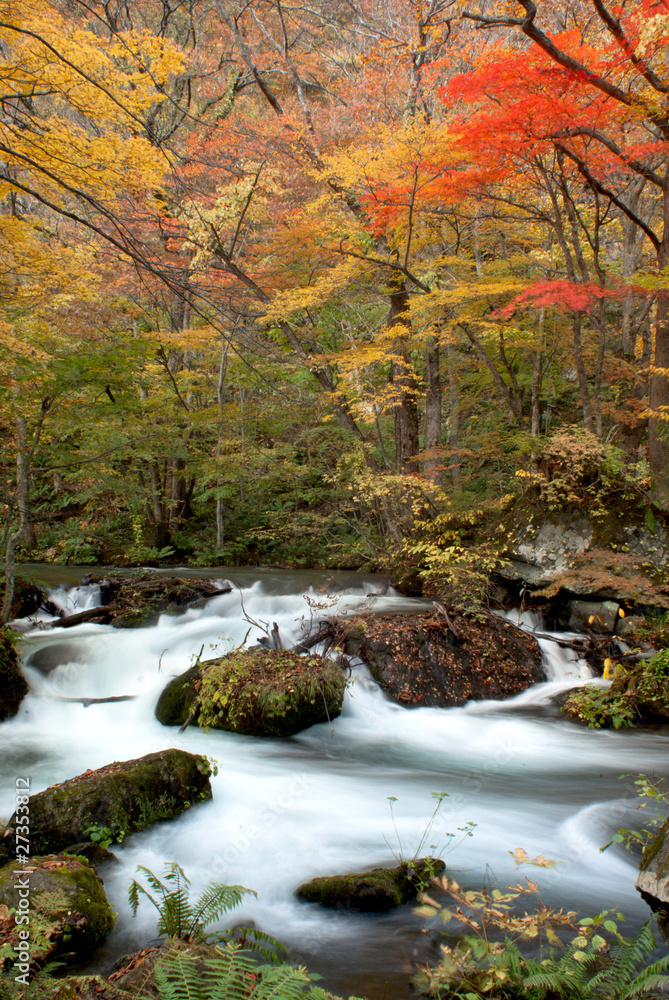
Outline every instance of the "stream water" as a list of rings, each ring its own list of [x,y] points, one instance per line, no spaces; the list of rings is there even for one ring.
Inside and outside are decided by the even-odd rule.
[[[127,630],[88,624],[62,631],[29,626],[22,643],[23,666],[31,689],[17,717],[0,726],[0,817],[12,814],[16,776],[29,777],[32,792],[117,759],[128,759],[173,746],[217,758],[220,773],[212,781],[214,798],[170,823],[153,827],[113,849],[120,860],[100,872],[120,920],[96,963],[102,969],[121,953],[137,949],[155,936],[155,911],[143,903],[134,920],[127,903],[127,888],[139,863],[159,874],[166,860],[181,863],[197,892],[211,880],[241,884],[258,891],[234,915],[235,922],[251,922],[287,943],[293,957],[325,976],[324,986],[344,996],[406,998],[416,961],[426,961],[434,944],[409,906],[385,916],[349,914],[298,903],[293,894],[299,883],[317,875],[353,871],[394,862],[393,853],[412,856],[434,805],[431,793],[448,792],[430,843],[472,820],[477,829],[444,859],[450,872],[461,882],[479,886],[485,877],[511,880],[517,875],[508,852],[518,848],[563,862],[553,870],[526,869],[540,883],[545,900],[586,913],[617,906],[626,914],[630,931],[646,919],[649,911],[634,889],[636,862],[618,850],[599,851],[616,827],[637,824],[631,775],[653,772],[669,776],[669,730],[589,731],[564,719],[551,704],[552,695],[589,677],[588,667],[552,641],[541,639],[547,681],[507,702],[477,702],[455,709],[403,708],[388,701],[362,667],[356,668],[341,717],[285,740],[251,738],[190,727],[184,734],[158,724],[152,711],[166,681],[187,669],[203,645],[206,659],[243,642],[249,628],[241,607],[254,619],[278,623],[284,640],[297,639],[311,615],[348,614],[363,606],[378,612],[403,611],[421,603],[392,594],[370,598],[380,581],[362,575],[218,570],[191,573],[231,579],[236,589],[178,617],[163,616],[155,627]],[[51,595],[61,606],[79,610],[98,603],[97,587],[75,587],[68,581]],[[88,705],[62,699],[120,696],[134,700]],[[393,826],[387,799],[395,796]],[[253,628],[247,640],[252,644],[262,633]],[[525,628],[540,622],[525,615]]]

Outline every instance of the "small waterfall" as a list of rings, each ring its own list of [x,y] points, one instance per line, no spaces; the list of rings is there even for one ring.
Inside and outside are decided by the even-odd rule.
[[[65,615],[69,615],[98,607],[102,603],[100,587],[96,584],[84,585],[72,587],[60,586],[48,591],[48,600]]]

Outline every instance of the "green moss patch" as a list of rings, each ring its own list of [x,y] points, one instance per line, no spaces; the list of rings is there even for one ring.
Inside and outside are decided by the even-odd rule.
[[[215,728],[248,735],[276,737],[289,736],[315,724],[331,720],[341,713],[346,677],[341,667],[332,661],[315,654],[303,656],[291,651],[245,650],[199,664],[171,682],[162,693],[156,709],[156,716],[164,725],[179,725],[189,720],[204,728]]]
[[[445,867],[444,862],[433,857],[401,863],[397,868],[377,868],[367,872],[319,877],[301,885],[296,892],[301,901],[318,903],[324,906],[348,909],[363,912],[384,912],[414,899],[431,877],[441,873]]]
[[[114,841],[144,829],[152,824],[172,819],[194,804],[211,797],[211,788],[208,776],[209,762],[198,756],[176,749],[171,749],[126,762],[115,762],[97,770],[85,773],[30,797],[31,847],[36,852],[59,851],[90,839],[90,828],[108,828]],[[14,826],[14,816],[9,825]]]
[[[30,962],[33,968],[57,957],[76,958],[88,952],[102,942],[112,929],[114,917],[99,879],[85,860],[66,856],[51,855],[31,859],[30,864],[20,869],[13,865],[0,869],[0,944],[5,965],[10,967],[19,962],[21,934],[24,929],[28,929]],[[24,913],[29,919],[21,919]]]

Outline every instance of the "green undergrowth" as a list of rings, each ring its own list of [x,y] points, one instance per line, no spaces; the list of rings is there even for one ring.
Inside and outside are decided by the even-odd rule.
[[[633,726],[655,716],[669,717],[669,648],[664,648],[647,660],[641,660],[629,665],[617,665],[611,686],[608,690],[588,685],[571,692],[562,709],[569,715],[587,723],[590,728],[613,728],[618,729]]]

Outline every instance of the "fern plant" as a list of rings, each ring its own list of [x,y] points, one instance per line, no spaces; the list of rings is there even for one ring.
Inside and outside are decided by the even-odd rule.
[[[190,901],[190,881],[177,863],[171,861],[165,865],[163,881],[145,866],[138,866],[137,871],[145,876],[149,889],[135,879],[130,883],[128,897],[135,916],[142,896],[146,897],[159,913],[157,929],[159,934],[177,938],[187,942],[202,942],[212,935],[206,933],[206,928],[221,917],[224,913],[236,907],[245,895],[257,895],[254,891],[242,886],[210,883],[194,903]]]
[[[534,1000],[630,1000],[643,996],[650,999],[661,995],[653,991],[669,986],[669,954],[649,965],[645,963],[657,945],[649,921],[632,940],[620,939],[612,944],[608,953],[602,951],[592,940],[584,948],[579,938],[571,942],[566,952],[558,959],[546,959],[541,962],[523,957],[515,943],[507,941],[504,953],[508,978],[518,996]]]
[[[154,982],[160,1000],[338,1000],[312,982],[320,977],[308,973],[305,968],[286,965],[257,965],[243,950],[239,943],[230,942],[215,949],[215,954],[202,958],[179,949],[168,949],[155,965]],[[155,1000],[146,995],[139,1000]],[[349,1000],[360,1000],[352,996]]]
[[[206,929],[225,913],[237,906],[245,895],[258,895],[255,891],[239,885],[229,885],[222,883],[210,883],[193,904],[190,900],[190,881],[176,862],[166,863],[162,881],[149,869],[141,865],[136,869],[145,876],[149,889],[134,879],[129,888],[129,901],[135,915],[142,895],[148,898],[158,912],[157,933],[191,943],[221,942],[233,940],[258,953],[269,962],[277,962],[277,955],[286,955],[286,948],[279,940],[252,927],[239,926],[235,928],[210,932]]]

